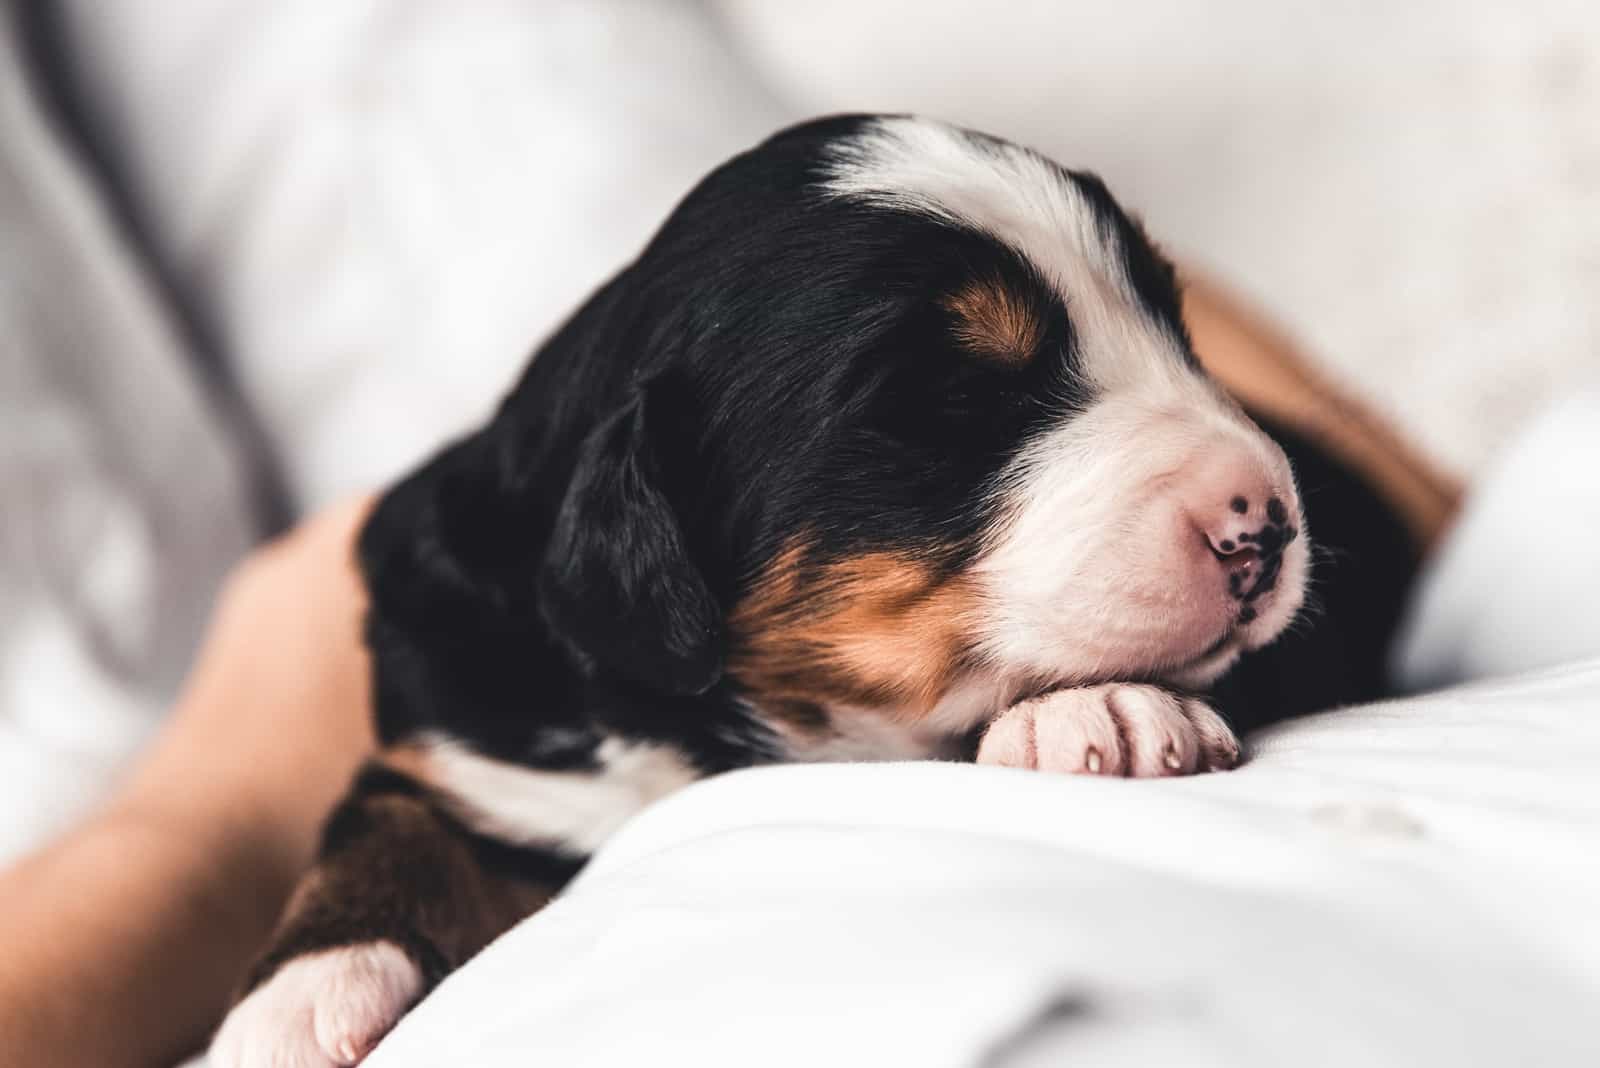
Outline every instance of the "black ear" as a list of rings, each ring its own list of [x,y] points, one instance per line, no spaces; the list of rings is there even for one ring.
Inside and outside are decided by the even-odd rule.
[[[645,400],[642,395],[592,432],[585,442],[559,514],[540,576],[541,607],[546,620],[588,667],[609,671],[657,692],[680,695],[703,693],[723,675],[723,636],[720,610],[686,551],[677,517],[661,486],[659,460],[646,428]]]

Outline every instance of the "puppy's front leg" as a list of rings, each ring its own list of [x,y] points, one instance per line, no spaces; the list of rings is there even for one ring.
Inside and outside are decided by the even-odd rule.
[[[1151,685],[1112,683],[1053,691],[1012,706],[993,720],[980,741],[977,763],[1057,772],[1150,777],[1230,769],[1238,763],[1239,745],[1228,725],[1204,702]]]
[[[318,861],[297,887],[270,947],[246,979],[243,998],[227,1016],[210,1049],[213,1068],[248,1068],[255,1065],[340,1066],[357,1064],[418,999],[500,933],[547,902],[581,866],[581,858],[537,847],[509,846],[478,836],[445,811],[436,795],[406,776],[374,764],[363,771],[327,825]]]

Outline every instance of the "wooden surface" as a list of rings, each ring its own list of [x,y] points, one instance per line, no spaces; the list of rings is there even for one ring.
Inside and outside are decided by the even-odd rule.
[[[1389,425],[1313,368],[1286,336],[1204,279],[1187,277],[1184,310],[1200,358],[1211,373],[1241,402],[1293,427],[1366,476],[1399,513],[1424,551],[1432,546],[1454,515],[1462,493],[1461,483],[1438,468],[1406,441],[1403,428]]]

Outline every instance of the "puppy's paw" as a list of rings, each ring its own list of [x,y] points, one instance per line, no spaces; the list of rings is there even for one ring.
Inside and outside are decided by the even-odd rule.
[[[400,948],[385,941],[329,949],[290,960],[231,1010],[214,1039],[208,1055],[213,1068],[325,1068],[358,1064],[377,1044],[421,994],[422,974]]]
[[[980,741],[977,763],[1057,772],[1150,777],[1234,768],[1239,758],[1239,744],[1227,724],[1204,702],[1145,684],[1108,684],[1058,690],[1010,707],[993,721]]]

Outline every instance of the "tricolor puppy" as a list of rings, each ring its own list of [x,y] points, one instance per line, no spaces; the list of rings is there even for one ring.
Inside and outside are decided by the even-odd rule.
[[[543,348],[489,424],[446,450],[384,497],[361,537],[382,754],[329,821],[322,852],[213,1047],[219,1065],[356,1063],[418,998],[500,932],[550,899],[616,827],[653,799],[709,773],[766,762],[941,757],[1063,772],[1156,777],[1231,768],[1240,754],[1232,726],[1375,694],[1412,552],[1394,518],[1352,475],[1289,435],[1268,435],[1201,370],[1184,326],[1173,270],[1097,179],[993,138],[917,118],[844,117],[791,128],[717,169],[687,196],[636,261],[595,294]],[[1285,635],[1306,602],[1314,536],[1334,549],[1320,615]]]

